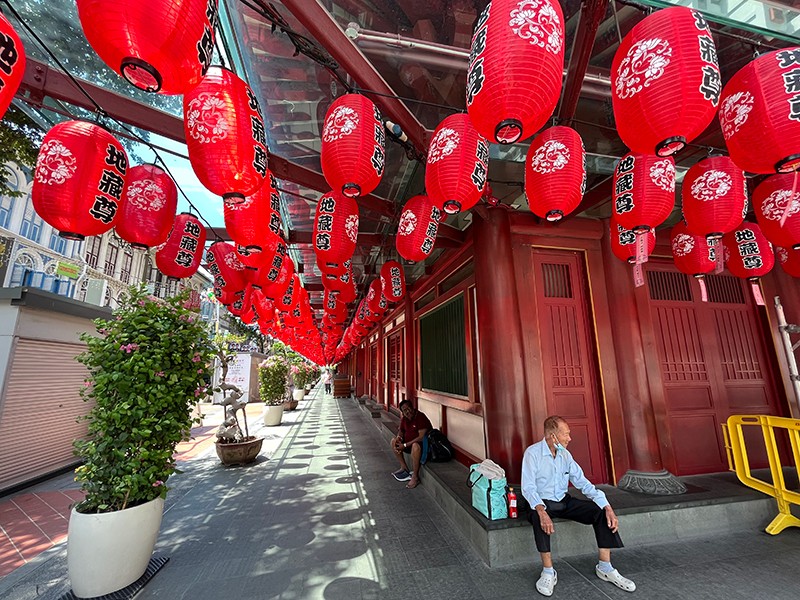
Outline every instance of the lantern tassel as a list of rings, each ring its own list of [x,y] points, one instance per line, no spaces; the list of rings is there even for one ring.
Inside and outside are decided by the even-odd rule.
[[[648,232],[637,232],[636,237],[636,264],[640,265],[647,262],[649,257],[648,252],[646,236]]]
[[[721,274],[724,269],[724,251],[721,237],[720,239],[714,240],[715,256],[715,265],[714,274]]]
[[[701,277],[697,279],[700,288],[701,298],[701,302],[708,302],[708,296],[706,284],[704,279],[705,278]]]
[[[635,286],[636,288],[644,286],[644,281],[643,268],[641,262],[634,265],[633,273]]]
[[[794,171],[793,184],[791,194],[787,201],[786,208],[785,208],[780,220],[780,227],[783,227],[787,219],[791,212],[793,206],[795,202],[795,193],[797,188],[798,180],[798,171]]]
[[[757,305],[764,306],[765,304],[760,288],[758,280],[751,280],[751,287],[754,299]]]

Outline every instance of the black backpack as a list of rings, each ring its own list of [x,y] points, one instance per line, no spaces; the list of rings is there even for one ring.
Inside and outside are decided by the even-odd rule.
[[[450,460],[454,457],[454,451],[451,444],[445,435],[439,429],[433,429],[427,434],[428,446],[428,452],[427,461],[432,462],[446,462]]]

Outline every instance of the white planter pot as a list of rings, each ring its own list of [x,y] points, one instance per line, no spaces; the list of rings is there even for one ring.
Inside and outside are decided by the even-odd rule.
[[[292,393],[293,399],[299,401],[299,400],[303,400],[306,393],[304,389],[300,388],[295,388]]]
[[[264,425],[267,426],[275,426],[280,425],[282,419],[283,411],[283,405],[279,405],[277,406],[265,406],[265,409],[263,417]]]
[[[90,598],[110,594],[131,584],[144,574],[153,552],[162,519],[164,499],[156,498],[148,503],[116,512],[97,514],[82,514],[72,509],[68,529],[68,571],[73,593],[80,598]]]

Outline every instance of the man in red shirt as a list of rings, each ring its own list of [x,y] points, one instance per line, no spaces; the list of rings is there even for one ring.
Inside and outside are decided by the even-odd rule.
[[[427,441],[426,434],[433,428],[427,416],[415,409],[409,400],[405,400],[400,403],[399,407],[402,414],[397,436],[391,440],[391,447],[397,458],[401,468],[392,475],[399,481],[408,481],[407,488],[412,489],[418,485],[420,466],[424,463],[427,456]],[[409,473],[404,453],[411,453],[413,472]]]

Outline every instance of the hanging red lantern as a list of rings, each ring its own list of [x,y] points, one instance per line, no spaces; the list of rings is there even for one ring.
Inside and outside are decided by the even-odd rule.
[[[213,66],[197,86],[185,94],[183,103],[184,117],[184,127],[189,157],[194,171],[200,181],[209,191],[233,202],[243,202],[246,197],[255,193],[265,182],[268,158],[264,125],[261,109],[257,98],[247,83],[227,68]]]
[[[198,83],[210,66],[214,49],[214,36],[217,17],[217,0],[150,0],[146,2],[132,2],[128,0],[77,0],[78,15],[86,38],[103,61],[113,70],[119,73],[131,84],[142,90],[167,94],[184,94]]]
[[[379,110],[368,98],[359,94],[347,94],[336,99],[329,108],[323,126],[321,138],[320,163],[326,180],[333,190],[349,197],[356,197],[368,194],[377,187],[383,174],[385,163],[385,133],[383,121]]]
[[[331,192],[321,197],[317,204],[313,234],[313,241],[312,246],[321,269],[323,264],[338,264],[343,263],[351,258],[356,248],[359,224],[359,213],[358,206],[355,200],[335,192]]]
[[[323,305],[326,316],[327,315],[336,323],[342,323],[348,317],[348,309],[346,304],[338,299],[338,294],[325,289],[323,299]]]
[[[637,233],[652,230],[668,218],[673,208],[675,196],[675,166],[672,157],[660,158],[655,156],[630,153],[621,158],[615,169],[613,179],[614,217],[618,224]]]
[[[128,172],[126,192],[116,221],[115,230],[118,236],[129,243],[135,248],[144,249],[162,244],[166,241],[176,216],[177,200],[177,186],[169,175],[160,167],[150,164],[133,166]]]
[[[408,200],[403,208],[398,225],[395,243],[398,253],[407,260],[416,262],[421,261],[428,257],[434,248],[441,211],[427,195],[417,195]]]
[[[32,190],[33,207],[40,217],[58,231],[60,236],[67,239],[80,240],[87,236],[100,235],[111,229],[118,217],[119,207],[125,192],[128,163],[126,152],[118,140],[105,129],[95,124],[79,121],[67,121],[55,125],[44,138],[37,159]]]
[[[467,73],[466,104],[469,116],[475,127],[485,138],[501,144],[510,144],[527,138],[541,128],[554,111],[560,96],[563,76],[565,37],[563,14],[559,2],[550,0],[492,0],[485,8],[475,25]]]
[[[691,167],[684,176],[682,188],[683,213],[688,229],[692,234],[705,236],[709,239],[718,239],[741,224],[747,209],[747,185],[743,171],[727,156],[711,156],[700,161]]]
[[[685,7],[673,7],[657,11],[636,24],[619,45],[612,64],[611,75],[612,104],[618,133],[622,140],[634,153],[668,156],[680,150],[704,131],[714,117],[720,97],[721,79],[714,41],[708,24],[699,12]]]
[[[210,245],[205,256],[207,270],[214,278],[214,285],[224,290],[242,291],[247,284],[245,266],[237,257],[234,246],[226,242],[217,241]]]
[[[610,221],[610,237],[612,252],[619,259],[632,264],[636,263],[637,255],[637,233],[623,227],[617,223],[613,217]],[[646,243],[646,254],[649,256],[655,248],[656,240],[655,230],[651,230],[643,233]]]
[[[755,215],[763,233],[771,243],[780,246],[795,249],[800,249],[800,194],[796,180],[797,175],[779,174],[767,178],[756,187],[753,193],[752,202]],[[785,222],[781,224],[785,214]]]
[[[206,238],[206,230],[197,217],[189,213],[180,213],[176,217],[171,231],[166,242],[156,253],[156,266],[166,276],[176,278],[183,278],[190,277],[195,274],[199,266],[203,255]]]
[[[489,148],[487,142],[472,125],[467,114],[457,113],[445,118],[437,127],[430,142],[426,164],[425,183],[427,193],[432,200],[448,214],[453,214],[470,209],[480,200],[486,186],[489,161]]]
[[[276,272],[275,261],[271,264],[261,268],[258,273],[256,281],[256,286],[261,288],[266,297],[276,300],[284,294],[289,285],[296,270],[294,263],[289,256],[285,256],[281,263],[281,267],[277,270],[277,274],[273,279],[273,274]]]
[[[744,171],[755,173],[793,172],[800,168],[800,103],[797,96],[796,75],[800,62],[800,48],[793,47],[767,53],[750,62],[732,76],[722,91],[719,110],[719,119],[723,135],[732,160]]]
[[[790,249],[779,247],[775,247],[775,254],[784,271],[791,276],[800,278],[800,250],[796,249]]]
[[[712,272],[715,268],[715,241],[709,242],[705,236],[697,235],[690,233],[684,221],[680,221],[671,229],[671,246],[674,262],[679,271],[694,277],[701,277],[705,274]]]
[[[280,198],[276,188],[276,181],[269,171],[267,179],[257,191],[240,202],[236,202],[229,199],[224,200],[224,217],[225,227],[232,240],[243,249],[248,259],[252,256],[261,254],[270,236],[280,236],[282,232],[280,214]],[[253,262],[258,263],[258,257],[253,257]],[[250,266],[258,266],[256,263]]]
[[[726,234],[723,238],[723,242],[725,250],[725,262],[728,269],[734,276],[745,279],[753,280],[769,273],[774,265],[774,251],[757,224],[745,222],[735,230]]]
[[[380,278],[382,286],[382,295],[390,302],[397,302],[402,299],[405,294],[405,277],[402,265],[393,259],[385,262],[380,271]]]
[[[556,222],[576,209],[580,203],[585,191],[586,181],[586,162],[584,145],[578,132],[571,128],[562,126],[556,126],[547,129],[534,139],[529,148],[525,164],[525,191],[532,212],[540,217],[552,222]]]
[[[294,273],[291,278],[290,281],[283,294],[279,297],[274,298],[275,305],[278,310],[288,313],[297,304],[297,300],[299,296],[299,291],[302,286],[298,275]]]
[[[353,278],[352,269],[350,261],[346,261],[343,265],[346,269],[339,275],[325,273],[322,278],[322,283],[326,290],[337,294],[337,299],[347,304],[353,301],[356,296],[356,290]]]
[[[9,21],[0,13],[0,40],[2,40],[2,52],[0,52],[0,119],[4,116],[21,83],[25,71],[26,61],[25,51],[21,40]]]

